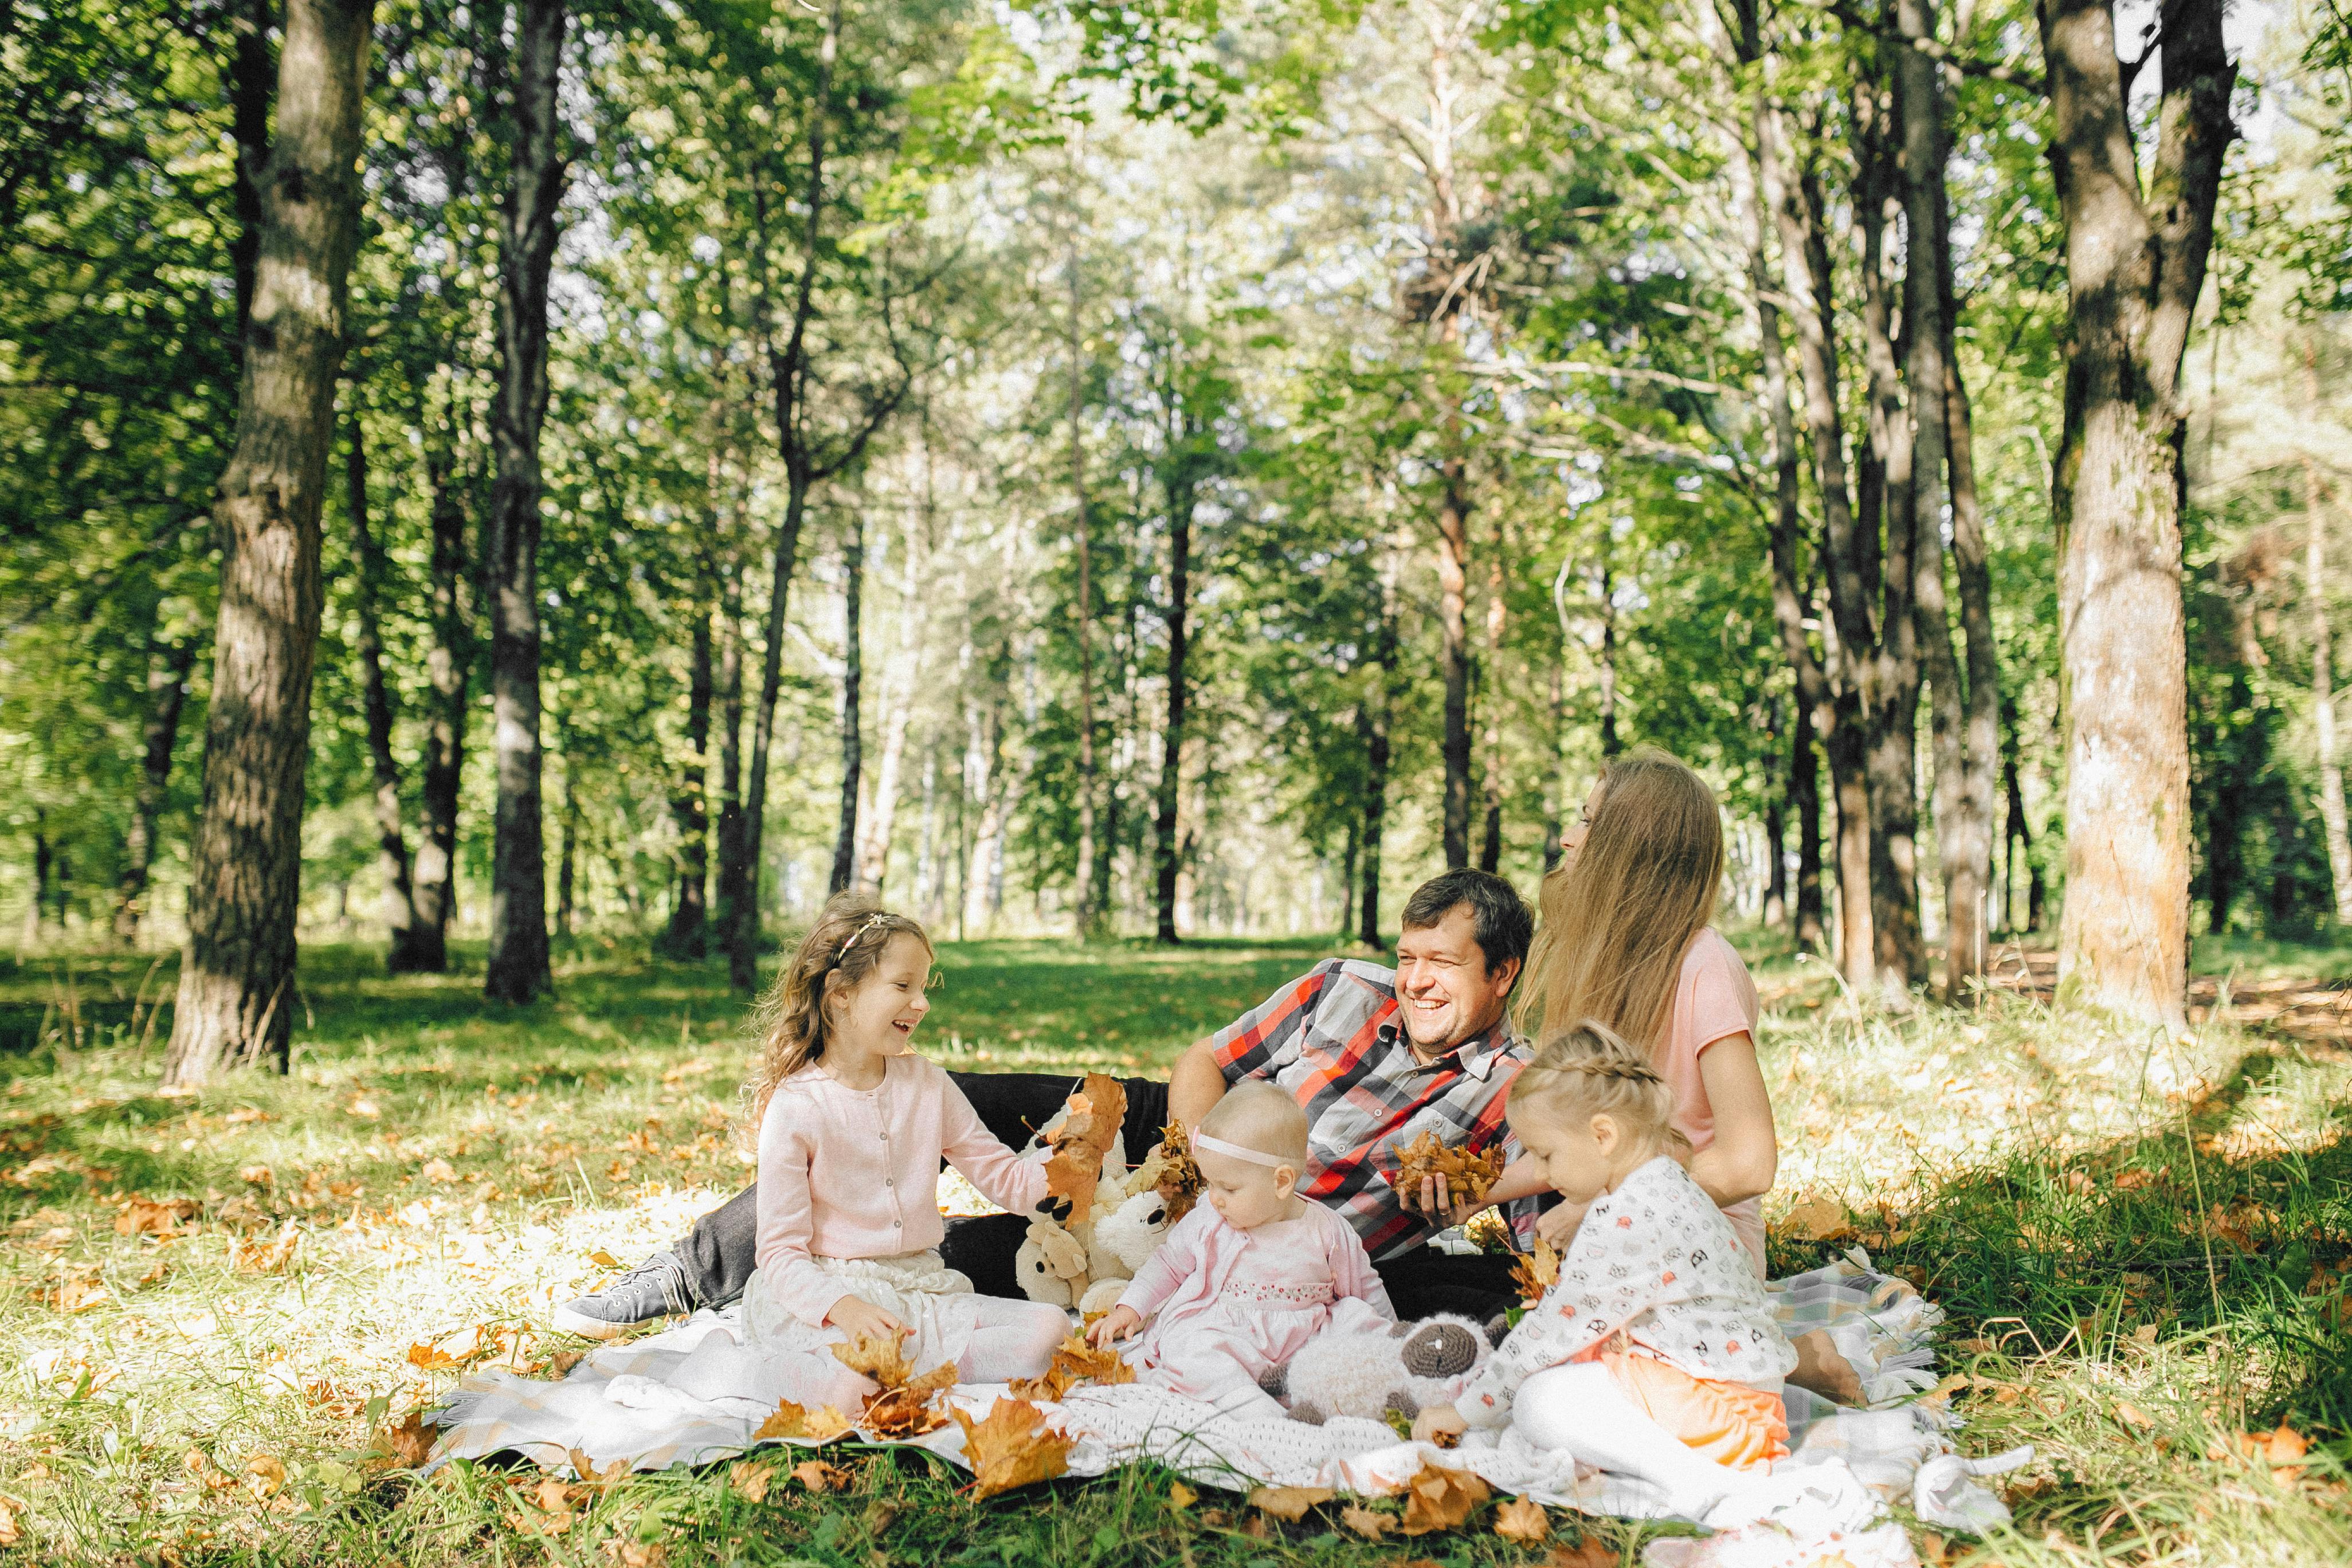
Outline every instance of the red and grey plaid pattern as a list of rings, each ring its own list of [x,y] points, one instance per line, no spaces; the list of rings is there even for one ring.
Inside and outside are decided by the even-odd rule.
[[[1396,1148],[1432,1130],[1444,1144],[1478,1150],[1500,1142],[1507,1158],[1518,1154],[1503,1117],[1507,1089],[1529,1054],[1503,1023],[1425,1066],[1415,1057],[1404,1031],[1393,971],[1367,962],[1327,960],[1214,1037],[1215,1054],[1228,1085],[1255,1079],[1275,1082],[1297,1098],[1310,1121],[1308,1169],[1301,1191],[1348,1217],[1374,1258],[1394,1256],[1425,1241],[1437,1229],[1402,1207],[1388,1178],[1397,1166]]]

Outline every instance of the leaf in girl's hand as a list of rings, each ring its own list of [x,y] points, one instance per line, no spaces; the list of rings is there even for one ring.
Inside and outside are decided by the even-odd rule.
[[[1064,1225],[1082,1225],[1090,1215],[1095,1192],[1101,1177],[1103,1163],[1118,1135],[1125,1113],[1126,1094],[1117,1080],[1100,1073],[1088,1073],[1079,1091],[1069,1098],[1067,1115],[1049,1137],[1054,1152],[1045,1165],[1049,1197],[1067,1203],[1068,1213],[1055,1215]]]
[[[830,1347],[832,1353],[848,1368],[874,1380],[886,1391],[919,1384],[923,1391],[951,1385],[956,1379],[952,1364],[944,1364],[918,1376],[905,1357],[903,1338],[889,1336],[862,1335],[850,1343],[835,1343]]]
[[[1250,1492],[1246,1500],[1248,1505],[1263,1512],[1288,1522],[1297,1522],[1311,1508],[1332,1500],[1335,1494],[1330,1489],[1313,1487],[1259,1487]]]
[[[981,1500],[1065,1474],[1071,1440],[1053,1430],[1037,1406],[1023,1401],[1000,1399],[993,1403],[984,1418],[976,1424],[958,1409],[952,1415],[966,1436],[966,1457],[975,1475],[974,1497]]]
[[[1405,1486],[1406,1507],[1401,1530],[1404,1535],[1415,1536],[1459,1527],[1491,1494],[1487,1483],[1474,1473],[1435,1466],[1425,1461],[1422,1468]]]
[[[1544,1541],[1550,1534],[1550,1525],[1548,1514],[1542,1506],[1529,1499],[1522,1497],[1506,1500],[1496,1510],[1494,1526],[1496,1534],[1519,1544],[1532,1546]]]
[[[1511,1268],[1513,1283],[1523,1303],[1532,1305],[1538,1301],[1558,1281],[1561,1258],[1548,1240],[1538,1237],[1531,1251],[1516,1258]]]
[[[808,1436],[808,1415],[803,1406],[788,1400],[780,1400],[778,1406],[753,1434],[754,1441],[797,1438]]]
[[[811,1491],[827,1492],[844,1489],[852,1479],[852,1473],[848,1468],[812,1458],[794,1466],[791,1475]]]

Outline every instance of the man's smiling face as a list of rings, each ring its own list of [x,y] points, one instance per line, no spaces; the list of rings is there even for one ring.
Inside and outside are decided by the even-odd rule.
[[[1489,1029],[1500,1020],[1519,963],[1510,960],[1491,970],[1476,940],[1472,909],[1465,903],[1455,905],[1435,925],[1404,931],[1398,942],[1397,987],[1407,1035],[1418,1056],[1429,1059]]]

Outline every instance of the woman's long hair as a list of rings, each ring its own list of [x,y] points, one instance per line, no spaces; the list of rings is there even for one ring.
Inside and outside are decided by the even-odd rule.
[[[1715,911],[1727,856],[1717,804],[1708,785],[1687,765],[1663,751],[1644,746],[1608,764],[1601,782],[1600,801],[1576,859],[1548,876],[1541,888],[1541,921],[1520,1003],[1520,1031],[1542,1039],[1595,1021],[1645,1052],[1657,1050],[1674,1001],[1685,952]]]
[[[779,1084],[823,1058],[831,1028],[826,1008],[830,997],[855,987],[874,972],[894,935],[910,934],[929,948],[929,939],[916,921],[885,910],[872,898],[846,892],[829,900],[813,927],[757,1006],[753,1023],[761,1044],[758,1059],[744,1091],[751,1124],[755,1130]]]

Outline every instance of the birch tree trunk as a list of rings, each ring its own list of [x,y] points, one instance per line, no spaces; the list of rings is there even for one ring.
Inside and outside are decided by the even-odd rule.
[[[711,712],[713,694],[712,571],[707,548],[698,563],[695,603],[691,618],[685,747],[670,801],[673,820],[679,837],[677,874],[671,915],[658,944],[663,954],[682,961],[699,961],[707,952],[709,816],[708,794]],[[715,505],[708,513],[707,530],[714,536],[719,529]]]
[[[1498,871],[1502,848],[1502,816],[1506,781],[1503,718],[1506,700],[1499,674],[1507,616],[1504,563],[1507,542],[1498,535],[1488,568],[1484,671],[1480,694],[1484,710],[1484,776],[1482,781],[1484,831],[1478,865],[1487,872]]]
[[[2060,994],[2170,1033],[2185,1028],[2189,835],[2180,507],[2180,368],[2208,259],[2236,74],[2222,44],[2223,0],[2164,0],[2156,151],[2144,191],[2109,0],[2046,0],[2039,14],[2054,127],[2049,152],[2065,232],[2071,334],[2062,433],[2053,462],[2053,511],[2059,531],[2063,691],[2067,710],[2066,879],[2060,936]]]
[[[355,384],[346,456],[346,511],[354,568],[355,654],[359,670],[366,739],[372,767],[384,919],[388,933],[386,969],[394,973],[417,969],[416,934],[419,922],[402,817],[400,770],[393,750],[394,711],[383,672],[380,616],[387,564],[373,533],[369,510],[365,450]]]
[[[278,80],[277,138],[262,181],[255,293],[246,333],[236,446],[221,483],[215,522],[223,560],[202,811],[192,847],[190,930],[163,1078],[168,1086],[202,1086],[220,1067],[270,1061],[283,1072],[289,1058],[311,675],[321,609],[320,520],[361,194],[359,163],[373,0],[288,0]]]
[[[558,114],[558,74],[566,24],[565,0],[520,0],[511,58],[511,171],[501,236],[500,381],[491,425],[496,468],[485,552],[491,603],[490,674],[493,700],[497,794],[485,994],[495,1001],[526,1003],[551,992],[543,826],[540,601],[537,571],[541,526],[541,434],[548,399],[548,289],[566,168]]]
[[[1177,835],[1188,682],[1187,657],[1192,535],[1197,490],[1188,475],[1169,485],[1170,552],[1169,604],[1167,608],[1166,713],[1155,817],[1156,940],[1163,944],[1178,942],[1177,892],[1182,858]]]
[[[866,563],[863,512],[853,507],[844,550],[845,581],[845,626],[843,689],[840,731],[842,773],[836,842],[828,887],[831,895],[854,888],[857,879],[856,857],[859,796],[863,764],[862,705],[862,587]]]

